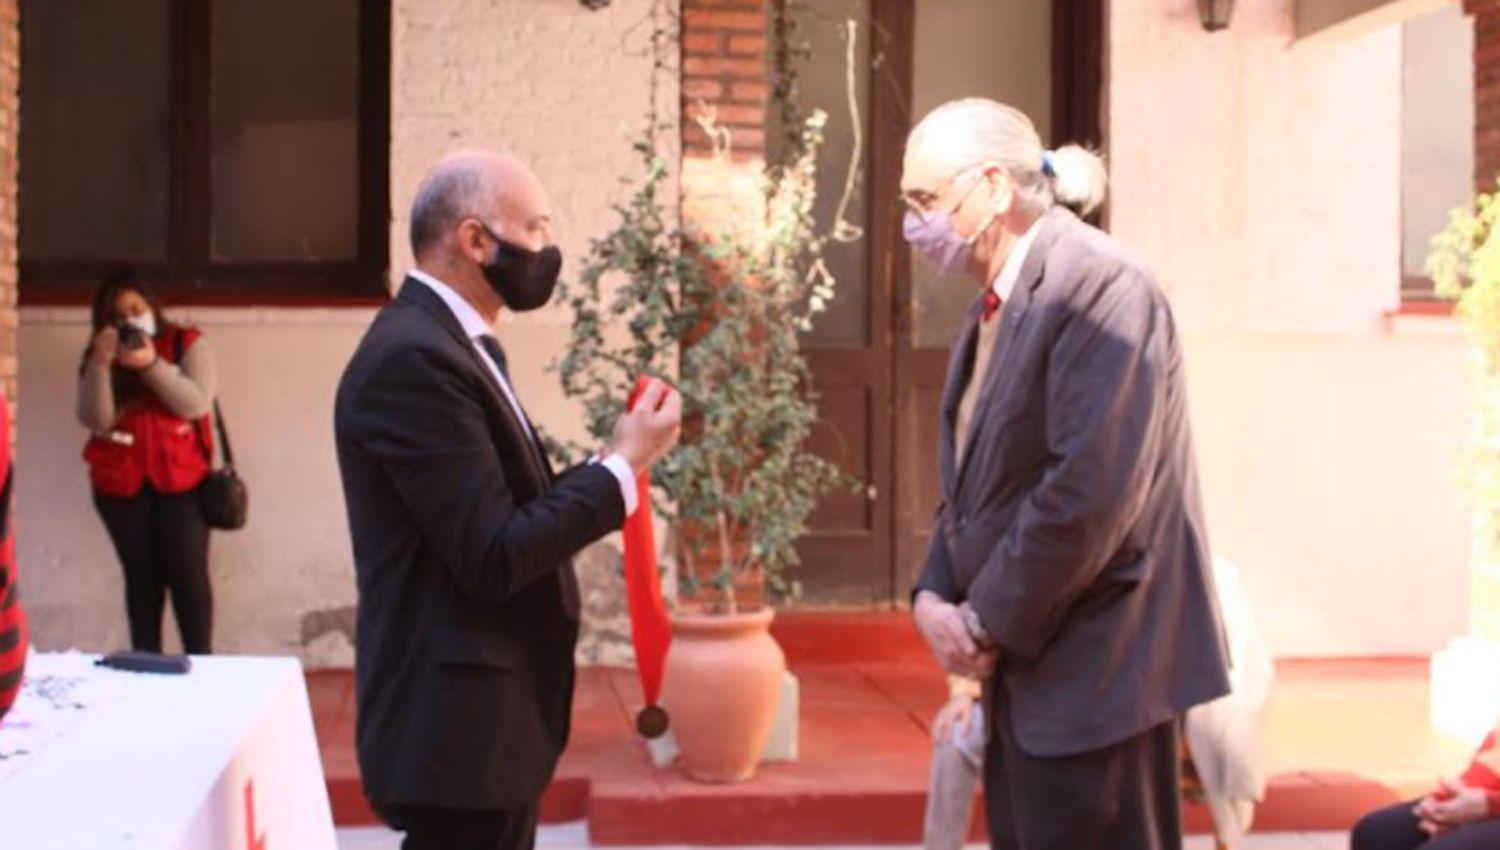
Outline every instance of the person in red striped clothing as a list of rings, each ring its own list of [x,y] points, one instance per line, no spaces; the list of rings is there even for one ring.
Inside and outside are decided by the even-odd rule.
[[[1500,728],[1488,735],[1463,774],[1456,779],[1441,781],[1438,788],[1419,801],[1391,806],[1368,815],[1355,826],[1351,842],[1352,850],[1489,850],[1500,847]]]
[[[13,476],[10,437],[10,413],[8,401],[0,394],[0,481],[4,481],[0,488],[0,717],[4,716],[13,705],[21,685],[28,646],[28,637],[26,620],[18,598],[15,550],[11,513]]]

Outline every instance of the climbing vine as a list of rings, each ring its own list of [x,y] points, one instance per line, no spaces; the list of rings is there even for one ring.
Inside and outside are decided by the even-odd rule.
[[[680,222],[665,134],[681,130],[659,114],[660,84],[676,75],[681,19],[665,0],[651,6],[649,45],[653,62],[651,91],[641,130],[632,143],[640,168],[627,198],[616,206],[613,228],[592,241],[577,280],[564,286],[562,297],[572,313],[569,349],[557,367],[565,394],[582,402],[590,435],[606,441],[637,375],[648,374],[669,378],[684,396],[685,443],[653,472],[660,510],[676,527],[687,592],[715,608],[732,611],[742,604],[735,591],[749,575],[763,577],[770,590],[785,599],[801,591],[787,572],[798,563],[796,542],[807,533],[807,519],[822,496],[854,482],[807,446],[818,412],[801,336],[833,299],[837,284],[822,258],[829,241],[860,238],[840,213],[829,228],[814,219],[818,163],[828,117],[821,111],[805,112],[798,101],[797,62],[804,55],[792,0],[770,2],[772,102],[782,143],[758,175],[758,214],[742,221]],[[712,142],[714,162],[729,162],[734,136],[705,109],[697,122]],[[849,190],[856,176],[850,163]]]

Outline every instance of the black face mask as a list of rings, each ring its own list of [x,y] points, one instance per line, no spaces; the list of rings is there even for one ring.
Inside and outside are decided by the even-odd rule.
[[[539,251],[531,251],[502,239],[486,225],[480,224],[499,246],[494,260],[480,267],[483,275],[509,309],[516,312],[535,310],[547,304],[555,292],[562,264],[562,254],[556,246],[548,246]]]

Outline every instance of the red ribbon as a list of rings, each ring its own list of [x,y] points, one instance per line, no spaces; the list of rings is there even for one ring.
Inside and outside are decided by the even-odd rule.
[[[659,698],[665,662],[671,639],[671,627],[662,593],[654,535],[650,491],[651,485],[650,472],[637,477],[638,508],[626,521],[623,529],[627,600],[638,672],[646,705],[655,708]],[[633,410],[651,379],[643,376],[638,381],[627,403],[627,410]]]

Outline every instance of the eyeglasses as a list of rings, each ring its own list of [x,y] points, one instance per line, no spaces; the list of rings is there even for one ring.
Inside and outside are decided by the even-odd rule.
[[[946,190],[967,174],[981,167],[980,165],[975,165],[963,169],[946,179],[937,192],[927,192],[920,190],[904,193],[900,197],[905,210],[915,215],[925,224],[935,213],[930,208]],[[980,182],[975,180],[946,211],[951,217],[964,203]]]

